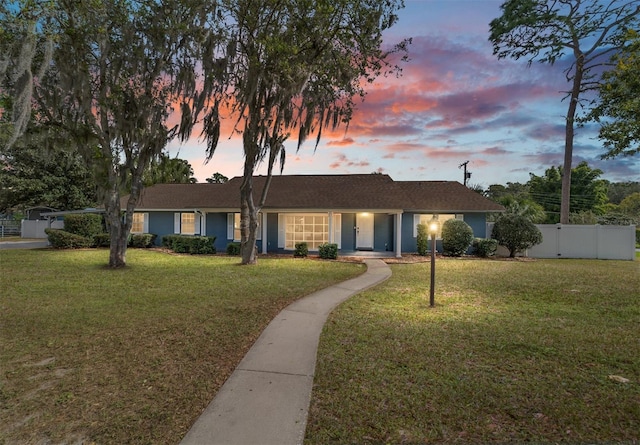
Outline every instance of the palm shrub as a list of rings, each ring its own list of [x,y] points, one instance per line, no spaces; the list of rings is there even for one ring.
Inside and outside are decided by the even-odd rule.
[[[425,223],[421,223],[417,225],[417,251],[419,255],[424,256],[428,255],[428,243],[429,237],[427,225]]]
[[[496,221],[493,227],[492,234],[492,238],[497,240],[498,244],[507,248],[510,253],[509,257],[514,257],[517,252],[523,251],[541,243],[543,239],[542,234],[538,228],[525,216],[514,214],[502,214]]]
[[[456,219],[450,219],[445,221],[442,228],[442,241],[444,254],[451,256],[460,256],[465,253],[471,244],[474,238],[472,228],[467,223],[462,220]]]

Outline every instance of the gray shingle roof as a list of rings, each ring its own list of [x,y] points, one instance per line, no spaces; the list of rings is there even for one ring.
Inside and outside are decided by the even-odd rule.
[[[346,209],[355,210],[417,210],[425,212],[461,211],[503,211],[503,207],[485,198],[456,181],[395,181],[387,175],[373,174],[356,174],[352,175],[285,175],[273,177],[268,192],[264,209],[311,209],[334,210]],[[240,207],[240,188],[243,177],[236,177],[224,184],[160,184],[144,189],[140,198],[137,210],[223,209],[234,209]],[[266,180],[265,176],[255,176],[254,181],[254,202],[258,202]],[[126,196],[121,203],[126,206]]]

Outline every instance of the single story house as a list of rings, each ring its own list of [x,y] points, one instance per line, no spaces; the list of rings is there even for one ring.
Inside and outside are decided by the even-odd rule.
[[[437,218],[440,224],[451,218],[462,219],[470,225],[476,237],[486,237],[486,216],[492,212],[503,212],[504,208],[456,181],[394,181],[390,176],[382,174],[355,174],[351,175],[289,175],[273,176],[266,200],[259,217],[258,251],[262,253],[293,252],[296,243],[307,242],[310,251],[317,250],[321,243],[336,243],[342,254],[357,251],[394,252],[396,256],[417,251],[417,224]],[[156,233],[158,244],[166,234],[182,234],[216,236],[215,246],[218,251],[225,251],[227,244],[240,239],[240,187],[243,177],[236,177],[224,184],[159,184],[143,189],[135,211],[132,233]],[[254,201],[259,201],[266,180],[265,176],[255,176],[254,181]],[[126,202],[126,196],[122,201],[124,209]]]

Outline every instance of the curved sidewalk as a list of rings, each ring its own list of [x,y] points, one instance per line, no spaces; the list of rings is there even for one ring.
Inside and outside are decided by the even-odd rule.
[[[355,294],[382,282],[391,276],[390,268],[380,259],[366,259],[367,271],[362,275],[311,294],[289,305],[273,319],[219,391],[214,399],[197,420],[182,441],[180,445],[254,445],[295,445],[303,442],[316,362],[316,354],[322,328],[330,312],[339,304]]]

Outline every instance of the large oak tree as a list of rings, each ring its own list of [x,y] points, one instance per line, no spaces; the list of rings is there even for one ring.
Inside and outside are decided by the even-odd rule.
[[[244,157],[244,171],[240,194],[241,208],[241,251],[243,264],[253,264],[257,261],[255,244],[258,225],[258,213],[264,204],[275,164],[278,160],[282,170],[285,158],[285,140],[297,136],[297,149],[311,135],[316,135],[316,147],[324,128],[334,128],[350,122],[357,97],[364,97],[364,86],[382,73],[393,71],[388,59],[391,53],[405,48],[404,43],[389,50],[382,49],[382,32],[394,24],[397,9],[404,6],[400,0],[222,0],[221,5],[228,41],[225,51],[225,70],[229,96],[224,108],[229,110],[235,126],[234,131],[242,134]],[[213,129],[207,153],[210,158],[215,151],[219,128],[219,114],[216,106],[205,120],[205,133]],[[268,172],[266,184],[256,201],[253,191],[253,176],[260,162],[266,162]],[[214,66],[205,59],[203,66]]]
[[[640,22],[640,2],[636,0],[507,0],[501,6],[502,16],[490,22],[490,39],[494,48],[494,54],[501,58],[527,59],[531,63],[535,61],[552,64],[559,60],[567,58],[572,62],[565,73],[571,88],[567,92],[568,104],[565,127],[564,159],[562,177],[562,195],[560,223],[569,224],[571,173],[577,108],[584,92],[597,88],[601,66],[607,63],[609,56],[620,49],[624,42],[627,29],[637,29]]]
[[[37,102],[36,113],[38,120],[58,132],[65,132],[91,166],[104,206],[111,240],[109,264],[112,268],[126,265],[126,248],[134,211],[142,186],[144,176],[152,162],[159,159],[168,141],[176,137],[188,138],[192,125],[192,114],[205,103],[197,88],[198,70],[196,60],[198,45],[211,37],[201,25],[211,11],[202,2],[187,0],[166,0],[162,2],[123,0],[87,1],[61,0],[55,3],[49,26],[55,37],[52,65],[44,75],[35,82],[34,96]],[[174,112],[182,115],[177,124],[171,126],[169,118]],[[125,213],[120,212],[122,195],[128,195]]]

